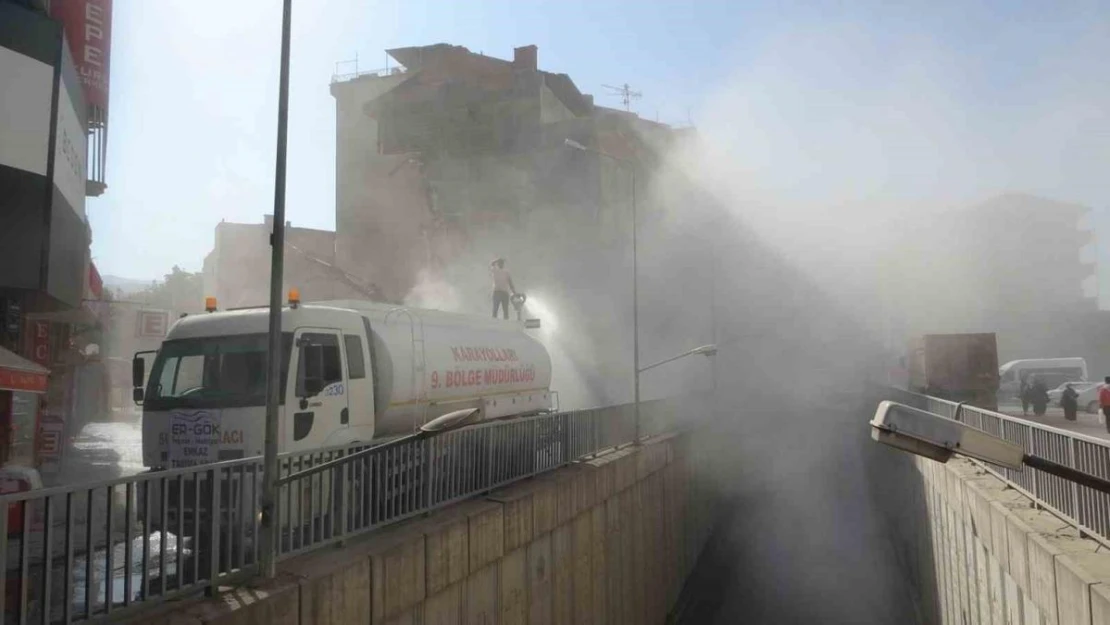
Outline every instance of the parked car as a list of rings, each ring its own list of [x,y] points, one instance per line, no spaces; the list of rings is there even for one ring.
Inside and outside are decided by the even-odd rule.
[[[1079,381],[1075,382],[1066,382],[1053,389],[1048,392],[1050,401],[1052,405],[1059,406],[1063,391],[1069,383],[1079,395],[1077,399],[1077,403],[1080,409],[1084,409],[1087,413],[1096,414],[1099,412],[1098,389],[1101,383],[1088,381]]]

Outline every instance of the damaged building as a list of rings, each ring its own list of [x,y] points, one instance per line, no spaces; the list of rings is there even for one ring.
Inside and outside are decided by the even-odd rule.
[[[515,48],[512,61],[477,54],[461,46],[438,44],[388,50],[401,67],[337,78],[330,87],[337,105],[336,256],[338,264],[380,286],[388,298],[404,299],[416,286],[421,271],[445,272],[460,254],[474,246],[476,232],[513,231],[512,240],[521,241],[520,233],[543,228],[547,239],[588,227],[599,241],[628,232],[621,216],[607,215],[606,209],[628,205],[629,176],[619,163],[578,153],[566,146],[567,139],[621,158],[636,159],[647,166],[676,134],[669,126],[644,120],[632,113],[599,106],[566,75],[539,70],[536,46]],[[488,249],[486,256],[508,255],[504,250]]]
[[[555,380],[560,389],[591,387],[585,395],[567,404],[628,400],[631,392],[632,206],[634,196],[640,237],[640,331],[657,337],[641,350],[643,359],[710,340],[706,275],[691,268],[698,263],[705,265],[710,250],[698,240],[684,241],[667,214],[672,211],[652,188],[667,151],[688,133],[619,109],[600,106],[567,75],[541,70],[536,46],[516,47],[511,60],[490,57],[457,45],[439,44],[388,50],[397,67],[334,77],[330,90],[336,102],[336,264],[365,283],[377,285],[384,299],[425,307],[488,315],[490,286],[486,267],[493,258],[505,257],[518,287],[529,295],[529,311],[543,318],[557,373],[575,372],[576,380]],[[650,385],[652,391],[665,395],[664,382]]]

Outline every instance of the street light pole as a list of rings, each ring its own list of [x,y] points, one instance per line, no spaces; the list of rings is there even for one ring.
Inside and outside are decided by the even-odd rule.
[[[633,276],[633,338],[634,348],[633,359],[634,381],[634,445],[639,445],[641,437],[640,394],[639,343],[638,318],[638,258],[637,237],[636,172],[635,164],[631,162],[631,196],[632,230]]]
[[[280,400],[282,349],[282,299],[285,222],[285,197],[290,43],[291,0],[283,0],[283,9],[280,67],[273,229],[271,236],[271,268],[266,387],[267,393],[265,420],[263,483],[261,501],[260,546],[260,573],[267,578],[272,578],[276,572],[277,530],[275,517],[277,493],[278,414]]]
[[[1046,458],[1026,453],[1023,446],[965,423],[959,420],[959,405],[953,419],[921,409],[891,401],[881,401],[871,422],[872,440],[945,464],[953,455],[958,454],[1013,470],[1027,466],[1110,495],[1110,480]]]
[[[634,444],[639,446],[641,434],[640,408],[639,349],[638,312],[638,255],[637,242],[636,165],[634,161],[617,157],[600,150],[590,148],[574,140],[568,138],[563,141],[566,146],[580,151],[593,153],[610,159],[629,168],[631,184],[632,242],[633,262],[633,344],[634,402]]]
[[[717,344],[710,344],[695,348],[674,356],[661,360],[637,370],[638,373],[642,373],[657,367],[680,359],[692,355],[697,355],[714,356],[717,352]]]
[[[710,319],[711,341],[714,345],[718,343],[717,332],[717,280],[718,258],[718,239],[721,228],[717,228],[715,232],[710,233],[711,240],[710,273]],[[715,360],[712,366],[712,378],[711,391],[715,397],[717,387],[717,368]]]

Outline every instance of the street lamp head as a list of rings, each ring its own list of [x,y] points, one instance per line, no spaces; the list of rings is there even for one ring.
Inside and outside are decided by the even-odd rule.
[[[718,350],[716,343],[695,348],[691,353],[704,355],[708,357],[715,356]]]
[[[448,413],[434,419],[420,426],[421,431],[428,434],[433,434],[442,432],[467,426],[475,422],[480,410],[477,408],[467,408]]]
[[[582,151],[589,151],[589,148],[582,144],[567,137],[564,142],[565,145],[574,149]]]
[[[1024,449],[1020,446],[960,422],[925,411],[889,401],[883,401],[879,405],[871,422],[873,439],[881,443],[944,463],[956,453],[1013,469],[1019,469],[1023,466]]]

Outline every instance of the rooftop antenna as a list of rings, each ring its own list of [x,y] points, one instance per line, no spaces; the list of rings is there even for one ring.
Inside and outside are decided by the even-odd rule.
[[[610,95],[619,95],[626,110],[626,112],[630,112],[630,105],[632,100],[642,98],[642,92],[636,91],[631,88],[629,84],[626,83],[621,86],[601,85],[610,91]]]

